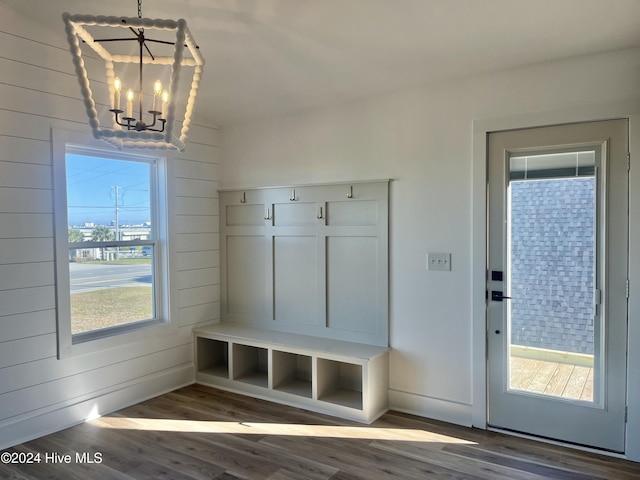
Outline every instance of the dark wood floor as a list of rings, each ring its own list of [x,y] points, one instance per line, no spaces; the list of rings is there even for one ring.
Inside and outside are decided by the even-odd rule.
[[[41,463],[21,466],[0,464],[0,478],[35,479],[158,479],[281,480],[304,479],[330,480],[423,479],[502,479],[506,480],[579,479],[621,480],[640,479],[640,464],[489,432],[455,426],[391,411],[369,427],[358,424],[200,386],[193,385],[128,408],[90,422],[8,449],[16,454],[40,455]],[[58,454],[57,460],[70,458],[70,464],[45,462],[44,454]]]

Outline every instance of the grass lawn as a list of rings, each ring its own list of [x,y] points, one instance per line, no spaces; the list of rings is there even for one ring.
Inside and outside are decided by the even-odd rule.
[[[125,324],[137,321],[153,318],[153,294],[150,286],[129,287],[112,288],[87,292],[75,293],[71,295],[71,324],[73,334]]]

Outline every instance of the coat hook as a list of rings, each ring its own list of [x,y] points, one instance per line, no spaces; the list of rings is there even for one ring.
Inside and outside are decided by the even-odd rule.
[[[296,201],[296,196],[295,189],[292,189],[292,192],[290,197],[289,198],[290,201]]]
[[[351,199],[352,197],[353,199],[353,187],[351,186],[350,185],[349,190],[347,194],[347,198]]]
[[[318,219],[322,219],[323,217],[323,207],[321,206],[319,210],[319,213],[317,217]]]
[[[242,204],[246,203],[246,192],[243,192],[242,197],[240,200],[240,204],[241,202]]]
[[[265,220],[269,220],[271,219],[271,215],[270,210],[271,209],[267,208],[265,217],[264,218]]]

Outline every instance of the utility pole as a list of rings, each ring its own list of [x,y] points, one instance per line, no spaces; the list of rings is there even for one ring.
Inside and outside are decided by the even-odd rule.
[[[111,186],[111,188],[115,190],[115,240],[120,242],[119,215],[119,197],[121,186]],[[115,255],[115,259],[118,260],[119,258],[119,247],[116,247]]]

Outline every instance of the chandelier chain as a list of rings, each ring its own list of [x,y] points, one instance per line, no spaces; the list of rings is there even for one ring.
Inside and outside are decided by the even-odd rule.
[[[142,17],[142,0],[137,0],[138,8],[138,18],[141,19]],[[144,28],[139,28],[138,31],[140,35],[143,35],[144,33]]]

